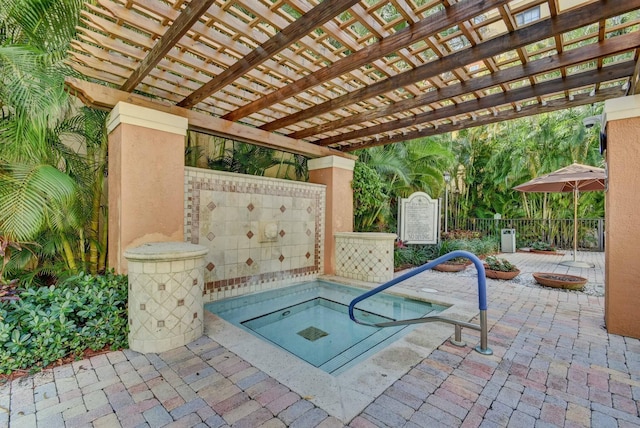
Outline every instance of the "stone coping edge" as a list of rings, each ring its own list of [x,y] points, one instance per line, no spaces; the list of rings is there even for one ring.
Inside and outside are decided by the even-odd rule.
[[[347,238],[354,238],[366,240],[378,240],[385,239],[394,240],[398,236],[393,233],[366,232],[334,232],[334,237]]]
[[[208,253],[209,249],[203,246],[184,242],[157,242],[153,243],[147,243],[137,247],[128,249],[124,253],[126,260],[145,260],[149,261],[156,260],[180,260],[201,257]]]

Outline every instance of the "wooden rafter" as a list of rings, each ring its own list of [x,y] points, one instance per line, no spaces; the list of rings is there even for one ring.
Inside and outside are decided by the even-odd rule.
[[[419,131],[413,131],[388,137],[383,137],[348,145],[342,149],[347,152],[404,141],[426,137],[494,123],[534,115],[560,110],[603,101],[610,98],[619,97],[621,93],[620,89],[618,87],[606,89],[593,96],[587,94],[575,96],[573,100],[566,98],[550,101],[544,104],[539,104],[522,107],[520,111],[510,111],[507,113],[500,113],[493,115],[489,114],[469,120],[459,121],[454,124],[447,124],[436,127],[427,128]]]
[[[323,2],[283,29],[239,61],[181,101],[177,104],[182,107],[189,108],[193,106],[221,88],[236,80],[239,72],[245,72],[258,66],[263,62],[284,49],[308,33],[349,8],[361,0],[342,0],[335,2]]]
[[[410,117],[384,123],[374,127],[370,127],[341,134],[339,136],[327,138],[314,142],[321,146],[328,146],[342,141],[346,141],[426,123],[440,119],[460,115],[501,105],[518,102],[533,98],[565,91],[571,88],[623,78],[633,72],[635,65],[631,60],[595,71],[590,70],[564,78],[556,79],[535,85],[516,89],[487,96],[473,101],[469,101],[455,105],[441,108],[434,112],[417,114]]]
[[[519,66],[515,66],[480,77],[467,82],[448,86],[437,91],[430,92],[411,99],[398,102],[387,107],[374,110],[370,110],[363,113],[302,130],[288,135],[293,138],[301,139],[357,124],[370,121],[432,103],[438,100],[451,98],[475,91],[479,91],[510,82],[520,80],[529,76],[536,76],[550,71],[583,63],[596,59],[602,56],[609,56],[632,49],[640,44],[640,33],[633,33],[604,41],[601,43],[571,50],[562,54],[555,55]]]
[[[524,2],[501,0],[430,1],[388,0],[383,2],[296,0],[269,2],[238,0],[230,2],[167,0],[87,0],[67,62],[78,72],[103,84],[136,92],[128,95],[137,101],[153,98],[152,105],[173,106],[182,114],[192,114],[177,104],[195,106],[194,117],[204,131],[212,132],[213,123],[221,126],[220,135],[228,135],[229,128],[243,140],[264,140],[271,146],[316,156],[456,130],[494,120],[504,120],[588,100],[592,102],[613,96],[640,92],[640,0],[571,0],[569,9],[565,0],[528,0]],[[309,18],[323,10],[322,18]]]
[[[208,9],[215,0],[192,0],[155,46],[151,50],[125,82],[120,89],[127,92],[132,91],[143,79],[163,58],[175,45],[178,41]]]
[[[630,0],[623,2],[607,2],[612,4],[593,3],[575,10],[572,14],[562,15],[537,23],[481,44],[474,49],[463,50],[445,57],[434,63],[429,63],[422,66],[340,97],[263,125],[261,129],[273,131],[307,119],[326,111],[336,109],[383,94],[396,88],[420,81],[482,59],[498,54],[503,51],[505,46],[515,49],[548,38],[554,31],[565,32],[587,25],[593,21],[593,15],[608,17],[618,15],[632,9]],[[636,6],[640,6],[640,1],[636,1]]]
[[[376,43],[365,47],[347,57],[333,63],[331,67],[323,68],[259,99],[236,110],[223,117],[228,120],[238,120],[282,100],[295,95],[316,85],[321,82],[335,78],[354,69],[371,62],[373,58],[379,58],[411,45],[418,41],[459,23],[479,15],[488,10],[506,3],[509,0],[495,0],[484,2],[469,2],[457,3],[444,11],[433,15]]]

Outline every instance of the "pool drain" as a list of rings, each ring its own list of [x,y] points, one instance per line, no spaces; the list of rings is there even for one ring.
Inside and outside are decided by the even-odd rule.
[[[309,327],[307,328],[302,330],[297,333],[299,335],[308,340],[313,342],[323,337],[328,336],[328,333],[325,332],[315,327]]]

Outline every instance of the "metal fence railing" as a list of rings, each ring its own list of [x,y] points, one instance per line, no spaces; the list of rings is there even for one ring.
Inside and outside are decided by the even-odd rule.
[[[517,246],[522,247],[529,246],[534,242],[543,241],[562,249],[573,249],[574,219],[551,219],[547,220],[537,219],[490,219],[468,218],[466,219],[450,219],[454,229],[468,230],[481,232],[483,235],[500,237],[502,229],[515,229]],[[604,219],[578,219],[578,250],[604,251]]]

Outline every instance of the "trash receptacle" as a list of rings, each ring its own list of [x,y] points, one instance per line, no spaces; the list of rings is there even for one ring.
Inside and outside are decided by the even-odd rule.
[[[506,253],[514,253],[516,250],[516,234],[515,229],[501,229],[501,252]]]

